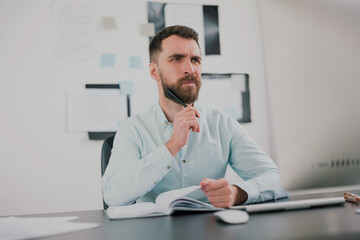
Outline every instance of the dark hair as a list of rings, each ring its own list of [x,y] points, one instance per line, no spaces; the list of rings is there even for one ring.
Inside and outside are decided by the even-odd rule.
[[[177,25],[173,25],[175,26],[170,26],[163,29],[154,36],[149,45],[149,54],[150,62],[156,62],[157,58],[156,57],[158,53],[162,51],[161,45],[163,40],[173,35],[175,35],[188,39],[194,39],[200,48],[198,41],[198,33],[193,29],[189,27],[185,26]]]

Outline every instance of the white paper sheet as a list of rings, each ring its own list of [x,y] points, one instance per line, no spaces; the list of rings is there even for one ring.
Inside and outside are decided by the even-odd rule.
[[[115,17],[111,17],[106,16],[102,17],[102,24],[104,29],[106,30],[110,30],[117,29],[116,21]]]
[[[140,24],[139,27],[140,36],[151,37],[153,37],[155,34],[155,24],[153,23],[146,23],[144,24]]]
[[[162,207],[152,202],[142,202],[140,203],[139,203],[127,206],[123,206],[109,207],[105,212],[110,219],[121,219],[132,218],[143,217],[160,216],[169,215],[172,211],[171,209],[165,208]]]
[[[80,2],[55,2],[52,6],[54,31],[55,51],[57,57],[63,59],[87,60],[95,56],[96,44],[96,6],[94,3]]]
[[[229,78],[215,79],[207,79],[203,78],[201,90],[200,90],[198,103],[207,108],[213,108],[218,109],[224,111],[228,113],[237,120],[242,118],[243,113],[242,104],[241,91],[238,89],[242,87],[233,88],[234,82],[233,84],[234,79]]]
[[[94,228],[101,225],[95,223],[91,223],[69,222],[69,221],[78,218],[75,216],[73,217],[40,217],[36,218],[18,217],[6,217],[0,218],[0,239],[4,240],[25,239],[30,239],[44,237],[77,231]]]
[[[70,90],[68,93],[68,130],[73,132],[84,131],[117,131],[120,123],[127,118],[127,108],[126,97],[121,95],[119,89],[84,89],[82,90]]]
[[[246,91],[246,87],[245,82],[246,82],[245,77],[246,79],[245,74],[232,74],[231,77],[231,86],[233,90],[237,91],[244,92]]]
[[[200,186],[189,186],[191,187],[181,188],[183,189],[178,189],[166,192],[161,195],[157,197],[156,202],[159,206],[164,206],[162,207],[167,208],[170,204],[173,201],[178,198],[186,195],[199,189],[200,189]]]
[[[203,9],[203,5],[183,4],[166,4],[164,11],[166,27],[174,25],[183,25],[188,26],[194,29],[199,35],[199,43],[200,47],[204,52],[205,47],[204,24]]]

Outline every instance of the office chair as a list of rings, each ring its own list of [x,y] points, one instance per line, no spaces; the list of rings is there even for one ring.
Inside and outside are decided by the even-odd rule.
[[[108,164],[111,153],[111,152],[113,145],[114,136],[107,138],[104,142],[102,146],[101,159],[101,175],[102,177]],[[103,201],[104,210],[108,208],[107,204]]]

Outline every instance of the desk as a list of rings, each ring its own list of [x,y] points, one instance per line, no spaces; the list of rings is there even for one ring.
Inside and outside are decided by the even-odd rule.
[[[80,216],[76,221],[83,222],[91,222],[100,223],[102,227],[84,231],[65,234],[46,238],[44,239],[79,240],[84,239],[88,240],[115,239],[157,240],[174,239],[184,240],[191,239],[198,240],[205,239],[207,240],[244,239],[342,239],[346,240],[353,239],[360,239],[360,214],[354,214],[355,209],[360,208],[360,204],[358,205],[347,202],[344,206],[327,207],[301,210],[251,214],[249,222],[241,225],[227,225],[216,220],[212,213],[177,213],[171,216],[122,220],[109,220],[102,210],[78,212],[50,214],[32,215],[33,216]],[[329,194],[317,194],[289,197],[294,200],[298,200],[308,198],[343,196],[341,192]],[[360,193],[360,191],[354,191],[354,193]]]

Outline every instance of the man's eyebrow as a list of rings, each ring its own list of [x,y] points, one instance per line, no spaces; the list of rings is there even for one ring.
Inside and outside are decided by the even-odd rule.
[[[201,60],[202,59],[201,56],[196,55],[192,57],[192,59],[196,59]]]
[[[174,58],[178,57],[182,58],[180,57],[184,57],[187,55],[176,53],[174,54],[173,54],[169,56],[168,55],[168,60],[170,58]]]

